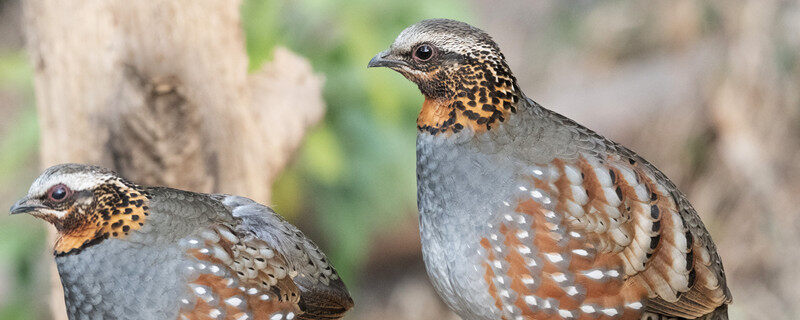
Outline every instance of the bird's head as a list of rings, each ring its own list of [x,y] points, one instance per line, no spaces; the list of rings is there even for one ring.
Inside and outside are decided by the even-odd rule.
[[[478,132],[488,130],[497,123],[505,121],[510,114],[516,112],[516,108],[521,96],[515,79],[498,46],[487,33],[466,23],[444,19],[433,19],[422,21],[407,28],[401,32],[389,49],[379,53],[369,62],[368,67],[385,67],[395,70],[413,82],[417,84],[425,99],[418,121],[418,130],[434,134],[450,132],[457,132],[465,128],[469,128]]]
[[[55,254],[60,255],[79,251],[84,248],[98,243],[108,238],[121,238],[142,226],[149,211],[149,195],[140,187],[123,179],[111,171],[100,167],[76,164],[61,164],[46,169],[32,184],[27,195],[15,203],[11,208],[11,214],[27,213],[50,223],[56,228],[59,237],[55,245]]]

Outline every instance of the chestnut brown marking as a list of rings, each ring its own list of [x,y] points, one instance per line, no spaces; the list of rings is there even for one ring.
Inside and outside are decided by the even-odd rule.
[[[668,277],[674,262],[670,258],[677,246],[673,227],[684,228],[685,221],[676,225],[678,214],[671,197],[662,196],[652,174],[645,172],[646,166],[628,165],[627,161],[615,161],[611,159],[600,164],[609,168],[609,175],[613,172],[616,192],[621,201],[619,208],[622,221],[618,228],[627,228],[630,236],[640,236],[634,225],[641,219],[653,220],[651,205],[657,209],[655,228],[647,223],[648,229],[641,232],[659,231],[652,241],[656,246],[642,272],[627,277],[621,270],[618,278],[605,277],[600,281],[581,276],[579,272],[594,269],[607,270],[611,269],[622,270],[623,261],[620,254],[595,252],[591,258],[587,258],[571,255],[568,267],[558,266],[542,258],[542,253],[555,251],[565,255],[578,248],[593,250],[600,236],[584,229],[581,225],[568,222],[565,204],[567,200],[572,200],[571,186],[564,172],[565,161],[555,159],[552,164],[558,172],[557,178],[553,180],[541,180],[530,176],[526,177],[536,188],[548,193],[556,201],[554,209],[565,217],[558,226],[567,232],[576,231],[585,236],[579,241],[570,238],[565,242],[553,241],[550,230],[545,227],[549,222],[544,215],[544,207],[532,199],[521,200],[516,206],[516,211],[531,219],[531,240],[521,240],[514,235],[519,231],[509,225],[500,225],[500,232],[505,236],[504,244],[509,250],[504,258],[509,264],[508,276],[513,278],[509,288],[519,294],[514,305],[524,311],[524,302],[520,300],[528,289],[521,281],[524,275],[515,275],[523,271],[524,259],[514,248],[531,243],[541,269],[528,271],[536,281],[536,291],[531,295],[558,300],[560,308],[565,309],[576,299],[564,295],[564,290],[550,277],[553,272],[576,275],[572,284],[585,290],[585,299],[580,304],[594,304],[599,308],[615,308],[622,319],[637,319],[644,308],[637,310],[623,306],[637,301],[647,306],[654,298],[648,298],[648,288],[655,285],[650,277],[654,275]],[[717,280],[700,258],[698,240],[687,230],[683,235],[691,247],[680,257],[693,260],[686,265],[686,276],[692,275],[694,286],[678,298],[679,308],[691,311],[692,306],[707,313],[720,304],[725,297],[718,285],[712,283]],[[583,210],[591,209],[591,205],[607,204],[605,192],[594,174],[594,168],[583,158],[571,163],[579,168],[589,200]],[[609,163],[627,166],[635,175],[635,181],[627,181],[621,171]],[[645,199],[639,199],[634,187],[641,182],[649,191]],[[579,312],[574,314],[576,319],[594,318]],[[537,311],[535,315],[545,319],[553,315]],[[493,286],[493,298],[498,299],[497,287]],[[493,260],[495,255],[490,251],[488,240],[485,245]],[[718,297],[719,303],[702,296]],[[596,215],[607,216],[600,209]],[[495,275],[492,271],[488,276],[493,279]]]
[[[510,289],[517,293],[517,298],[513,303],[522,311],[522,315],[527,316],[532,315],[530,306],[524,300],[524,296],[529,294],[529,290],[522,280],[525,277],[531,277],[531,271],[527,268],[524,257],[520,254],[517,248],[521,245],[525,245],[514,235],[520,229],[501,228],[501,233],[505,236],[504,245],[507,249],[507,253],[505,259],[509,264],[507,275],[511,278]]]
[[[487,238],[483,238],[479,241],[481,245],[488,253],[487,261],[483,263],[486,271],[484,275],[484,281],[488,284],[489,288],[489,292],[491,296],[495,299],[495,305],[497,309],[502,310],[503,304],[497,292],[497,289],[494,283],[494,279],[495,275],[489,262],[495,260],[495,256],[491,247],[489,240]],[[506,319],[503,315],[502,319]]]
[[[539,286],[533,295],[543,298],[550,298],[558,300],[560,309],[576,311],[583,304],[597,304],[600,308],[611,307],[616,308],[620,314],[618,316],[624,319],[637,319],[642,310],[623,308],[624,304],[644,300],[646,296],[646,290],[639,286],[625,282],[622,277],[608,278],[599,281],[580,275],[582,271],[597,269],[605,270],[619,267],[622,263],[618,255],[609,253],[595,255],[593,259],[585,258],[570,253],[572,249],[585,249],[586,242],[571,239],[564,248],[553,241],[539,240],[547,237],[546,229],[542,227],[546,221],[544,217],[544,208],[537,202],[530,199],[517,204],[517,211],[534,219],[531,224],[533,229],[534,243],[539,252],[558,252],[564,255],[571,255],[570,263],[566,270],[560,268],[546,259],[539,259],[543,265],[540,273],[534,275],[534,279],[540,279]],[[564,290],[550,275],[556,272],[561,272],[567,275],[574,275],[574,286],[586,289],[585,300],[581,301],[567,295]],[[580,313],[575,315],[577,319],[595,319],[596,314],[588,314]],[[562,222],[560,227],[566,228],[566,232],[573,231],[585,232],[585,230],[567,225]],[[513,232],[509,232],[506,239],[513,237]],[[544,318],[549,317],[544,314],[540,314]],[[560,177],[564,176],[562,170]],[[544,189],[549,192],[553,190]]]

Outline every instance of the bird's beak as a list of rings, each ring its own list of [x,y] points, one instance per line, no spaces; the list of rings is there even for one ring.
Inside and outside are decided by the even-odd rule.
[[[10,209],[10,214],[15,215],[15,214],[28,213],[40,210],[41,209],[47,208],[41,204],[38,200],[32,199],[27,198],[29,197],[24,197],[15,203]]]
[[[395,68],[407,65],[404,61],[397,59],[393,59],[392,55],[390,50],[386,50],[379,53],[372,58],[369,62],[367,66],[368,68],[379,67],[386,67],[394,69]]]

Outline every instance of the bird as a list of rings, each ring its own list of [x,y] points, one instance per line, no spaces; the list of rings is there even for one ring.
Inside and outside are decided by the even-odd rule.
[[[486,32],[463,22],[445,19],[424,20],[404,29],[387,49],[371,58],[367,67],[389,67],[417,85],[424,98],[417,120],[416,163],[418,208],[423,260],[433,287],[446,304],[464,319],[727,319],[727,307],[732,301],[720,257],[712,238],[685,195],[661,171],[633,151],[533,101],[524,94],[496,42]]]
[[[26,213],[52,224],[58,233],[54,246],[55,260],[63,288],[69,319],[257,319],[280,320],[305,319],[339,319],[354,305],[348,290],[327,258],[311,240],[268,207],[241,196],[197,193],[164,187],[148,187],[135,184],[106,168],[80,164],[59,164],[46,169],[32,184],[27,194],[10,208],[11,214]]]

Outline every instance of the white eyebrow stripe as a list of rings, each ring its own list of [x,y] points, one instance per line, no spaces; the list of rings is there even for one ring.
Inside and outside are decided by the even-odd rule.
[[[30,198],[44,196],[47,191],[51,187],[58,184],[63,184],[74,191],[90,190],[113,177],[107,174],[88,173],[82,172],[77,172],[75,173],[62,174],[54,176],[51,175],[38,177],[31,186],[28,192]]]

